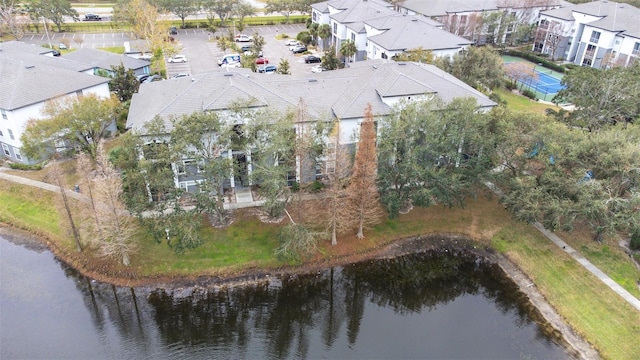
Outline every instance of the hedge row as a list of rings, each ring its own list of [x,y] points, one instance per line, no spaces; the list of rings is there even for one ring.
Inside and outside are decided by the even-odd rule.
[[[535,54],[529,52],[525,52],[514,50],[504,49],[499,52],[503,55],[509,55],[523,58],[532,62],[540,64],[547,68],[551,69],[558,72],[563,73],[566,71],[566,67],[562,65],[559,65],[554,62],[548,60]]]

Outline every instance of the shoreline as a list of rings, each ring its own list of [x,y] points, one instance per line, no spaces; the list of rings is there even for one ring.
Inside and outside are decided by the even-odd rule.
[[[343,266],[353,263],[370,260],[386,259],[431,250],[466,250],[490,262],[498,265],[510,279],[516,283],[520,291],[525,294],[532,305],[547,324],[537,323],[562,341],[575,358],[584,359],[599,359],[600,355],[591,345],[578,335],[573,330],[547,301],[527,275],[523,272],[505,256],[489,248],[475,245],[473,240],[466,236],[455,234],[435,234],[398,239],[362,253],[345,255],[335,258],[310,261],[298,266],[291,266],[269,269],[250,268],[223,275],[195,275],[191,277],[171,277],[167,276],[154,278],[150,277],[134,279],[115,278],[83,268],[79,268],[49,241],[36,234],[0,223],[0,235],[12,243],[24,246],[33,251],[50,251],[56,258],[77,271],[83,276],[100,282],[118,286],[154,289],[189,291],[198,288],[208,289],[223,286],[240,286],[259,281],[267,281],[272,277],[311,273],[337,266]]]

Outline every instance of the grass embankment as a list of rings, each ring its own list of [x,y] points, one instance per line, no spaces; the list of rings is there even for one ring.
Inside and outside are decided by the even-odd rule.
[[[509,90],[502,88],[503,89],[494,90],[501,98],[502,100],[506,101],[508,107],[513,110],[518,111],[534,113],[544,115],[547,109],[551,108],[556,111],[560,110],[560,107],[553,105],[537,102],[532,100],[528,98],[514,93]]]
[[[455,233],[467,235],[483,246],[491,246],[506,255],[530,277],[545,297],[571,325],[575,330],[598,349],[605,359],[623,359],[640,358],[640,342],[633,340],[640,338],[640,313],[529,225],[512,220],[509,214],[496,199],[482,196],[475,200],[470,200],[464,209],[437,206],[427,209],[415,209],[397,219],[386,220],[368,233],[366,240],[358,241],[351,236],[342,236],[334,248],[324,241],[316,260],[321,261],[366,252],[397,239],[420,234],[439,233]],[[132,258],[132,267],[125,270],[138,276],[161,277],[166,280],[176,276],[201,275],[225,276],[246,268],[271,269],[286,265],[272,256],[277,243],[274,235],[279,225],[261,223],[249,210],[237,211],[235,223],[226,229],[205,228],[201,234],[208,240],[199,248],[176,254],[165,244],[157,244],[140,230],[140,250]],[[73,253],[73,243],[59,224],[63,222],[57,214],[53,193],[21,187],[0,180],[0,220],[48,236],[61,248]],[[595,246],[585,233],[563,238],[572,246],[581,251],[611,276],[615,278],[638,297],[638,291],[629,285],[639,277],[627,257],[613,242]]]

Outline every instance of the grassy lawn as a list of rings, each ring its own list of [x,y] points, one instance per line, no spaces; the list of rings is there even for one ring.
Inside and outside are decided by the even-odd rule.
[[[358,241],[352,235],[340,237],[337,246],[331,247],[328,240],[323,242],[316,260],[364,252],[403,237],[433,233],[453,233],[466,235],[476,240],[480,246],[489,245],[506,255],[530,277],[545,297],[571,325],[575,330],[600,351],[604,358],[613,359],[640,358],[640,342],[632,340],[640,338],[640,313],[529,225],[512,220],[509,214],[495,198],[481,196],[474,200],[469,200],[464,208],[449,208],[437,206],[426,209],[416,209],[396,219],[384,221],[375,228],[367,232],[364,240]],[[274,258],[273,252],[277,244],[275,237],[278,225],[261,223],[249,209],[236,211],[236,221],[224,230],[205,226],[201,233],[206,240],[202,246],[177,254],[164,243],[158,244],[140,229],[139,250],[132,258],[131,270],[141,276],[160,276],[200,275],[222,276],[241,269],[258,268],[276,268],[286,264]],[[48,235],[65,248],[73,249],[68,236],[61,236],[60,220],[53,202],[53,193],[22,188],[0,180],[0,220],[39,233]],[[594,245],[587,235],[575,234],[564,240],[584,253],[607,273],[622,283],[633,283],[638,277],[638,272],[629,270],[629,258],[622,255],[611,245]]]
[[[534,113],[541,114],[545,114],[546,109],[550,108],[556,111],[560,109],[558,106],[541,103],[532,100],[523,96],[514,93],[506,89],[499,89],[495,91],[501,98],[507,102],[507,106],[511,109],[517,111],[529,112]]]

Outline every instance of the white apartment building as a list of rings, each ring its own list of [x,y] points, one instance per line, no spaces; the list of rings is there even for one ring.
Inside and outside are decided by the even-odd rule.
[[[627,66],[637,60],[640,55],[640,9],[627,4],[604,0],[592,2],[541,12],[533,50],[540,53],[547,54],[554,59],[564,59],[578,65],[600,68],[605,68],[613,66]]]

